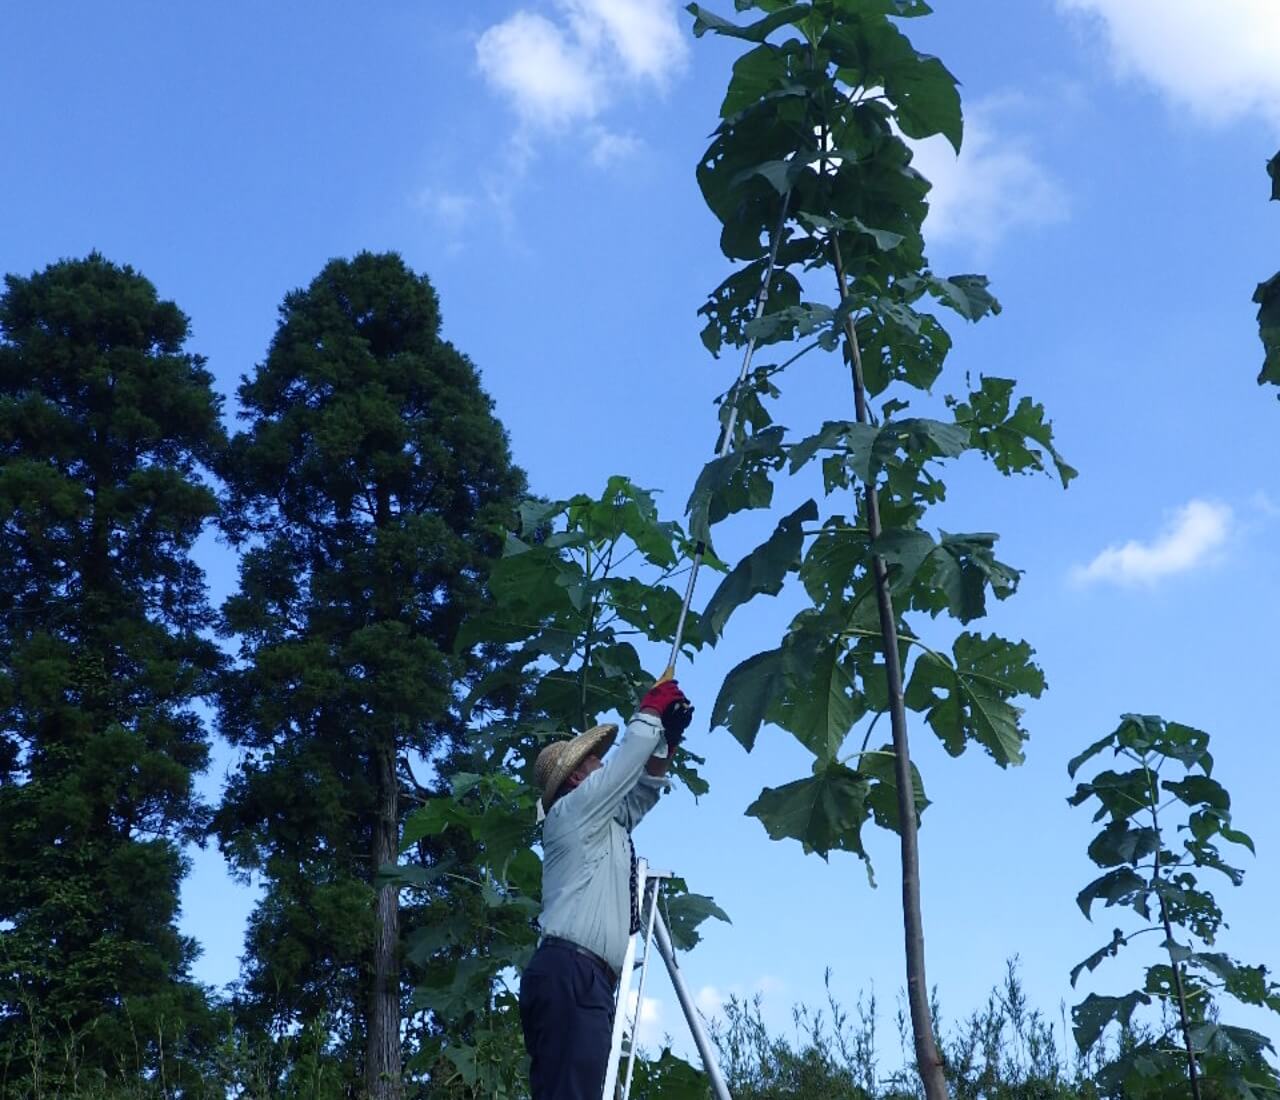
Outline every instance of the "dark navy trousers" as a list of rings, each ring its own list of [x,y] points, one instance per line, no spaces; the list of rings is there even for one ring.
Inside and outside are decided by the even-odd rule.
[[[567,946],[545,943],[538,948],[521,978],[519,1002],[526,1047],[531,1059],[531,1088],[533,1100],[601,1100],[612,1035],[615,989],[599,964]]]

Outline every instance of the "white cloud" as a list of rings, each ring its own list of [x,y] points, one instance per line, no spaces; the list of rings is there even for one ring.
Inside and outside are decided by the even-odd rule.
[[[763,998],[770,994],[777,994],[785,988],[785,983],[774,975],[761,975],[750,987],[736,982],[725,991],[713,985],[706,985],[701,987],[694,996],[695,1005],[705,1017],[710,1018],[720,1013],[732,996],[742,1000],[757,997]]]
[[[637,1030],[637,1045],[647,1050],[654,1050],[662,1045],[666,1032],[664,1021],[665,1014],[662,1000],[646,996],[643,1000]],[[628,995],[626,1019],[629,1021],[635,1018],[635,1007],[638,993],[633,989]]]
[[[573,125],[597,120],[623,91],[645,84],[660,90],[687,64],[689,48],[679,25],[675,0],[554,0],[556,19],[523,9],[485,31],[476,44],[477,65],[488,83],[508,100],[526,126],[534,130],[560,132]]]
[[[559,0],[559,5],[564,11],[579,40],[590,47],[596,55],[607,55],[611,49],[622,62],[629,76],[651,80],[660,86],[665,84],[675,70],[683,67],[690,49],[675,16],[675,7],[667,0]]]
[[[1250,502],[1255,511],[1270,519],[1280,517],[1280,505],[1264,490],[1258,490],[1252,496]]]
[[[412,202],[414,206],[435,218],[449,234],[459,234],[464,229],[476,206],[476,199],[472,196],[444,189],[427,187],[423,189]]]
[[[696,1007],[704,1016],[709,1018],[719,1013],[724,1005],[728,1000],[728,996],[717,988],[707,984],[699,989],[694,998]]]
[[[1068,216],[1069,204],[1066,190],[1034,157],[1017,134],[997,132],[995,103],[977,104],[967,110],[964,141],[959,158],[941,135],[913,144],[914,166],[931,181],[930,210],[925,228],[928,240],[972,247],[981,259],[1011,234],[1062,221]]]
[[[592,161],[597,167],[605,168],[633,157],[642,149],[642,142],[633,135],[617,134],[602,128],[595,133],[590,155]]]
[[[1204,121],[1221,122],[1257,114],[1280,127],[1280,4],[1275,0],[1057,0],[1061,9],[1090,17],[1106,36],[1113,63],[1122,74],[1137,76]]]
[[[603,82],[588,51],[578,42],[572,41],[557,24],[536,13],[518,11],[507,20],[488,29],[476,43],[476,59],[482,75],[499,91],[505,94],[521,117],[531,124],[552,128],[596,116],[602,104],[604,92]]]
[[[1088,565],[1076,568],[1072,574],[1079,583],[1107,581],[1124,585],[1152,584],[1167,577],[1188,571],[1211,560],[1215,552],[1223,546],[1232,530],[1234,517],[1232,509],[1225,504],[1193,499],[1175,513],[1162,533],[1149,542],[1132,540],[1120,546],[1109,547],[1096,556]]]

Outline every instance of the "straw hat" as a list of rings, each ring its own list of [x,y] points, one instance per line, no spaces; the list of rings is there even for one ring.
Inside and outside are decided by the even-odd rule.
[[[613,724],[602,724],[594,727],[568,740],[558,741],[542,749],[534,763],[534,780],[542,790],[541,806],[544,812],[549,810],[562,784],[586,757],[594,754],[601,756],[612,746],[619,728]]]

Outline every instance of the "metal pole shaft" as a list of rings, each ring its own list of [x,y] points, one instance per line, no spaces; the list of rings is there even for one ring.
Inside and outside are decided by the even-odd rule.
[[[659,683],[673,678],[699,570],[705,553],[705,545],[699,541],[693,556],[689,578],[666,670],[659,679]],[[729,392],[730,410],[715,458],[723,458],[732,450],[734,434],[738,417],[737,394],[749,374],[758,339],[754,335],[749,338],[739,376]],[[777,226],[772,236],[768,261],[764,277],[756,299],[753,320],[758,320],[762,317],[769,295],[769,288],[776,266],[778,250],[781,242],[782,231],[785,226],[790,196],[789,192],[784,197]]]
[[[720,1072],[715,1054],[695,1005],[681,974],[665,922],[660,913],[656,916],[655,927],[657,947],[667,967],[673,985],[707,1073],[715,1100],[733,1100]]]

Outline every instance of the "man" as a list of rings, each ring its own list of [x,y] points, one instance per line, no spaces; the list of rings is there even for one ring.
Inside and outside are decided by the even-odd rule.
[[[673,680],[652,687],[628,725],[623,740],[608,760],[603,759],[618,732],[615,725],[600,725],[572,739],[546,746],[535,761],[535,778],[542,791],[544,871],[540,945],[522,977],[520,992],[521,1021],[530,1058],[533,1100],[600,1100],[611,1046],[615,991],[628,940],[639,924],[635,855],[630,832],[670,783],[665,777],[672,753],[690,722],[693,708]]]

